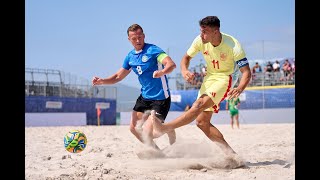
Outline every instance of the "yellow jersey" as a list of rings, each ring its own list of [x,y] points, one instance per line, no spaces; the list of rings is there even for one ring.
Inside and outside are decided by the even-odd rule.
[[[200,35],[196,37],[187,52],[190,57],[194,57],[198,52],[201,52],[206,62],[207,66],[207,73],[206,78],[209,78],[212,74],[219,75],[231,75],[238,67],[240,68],[249,64],[244,51],[239,42],[235,38],[230,35],[221,32],[222,36],[221,44],[215,48],[210,42],[205,44],[202,41]]]

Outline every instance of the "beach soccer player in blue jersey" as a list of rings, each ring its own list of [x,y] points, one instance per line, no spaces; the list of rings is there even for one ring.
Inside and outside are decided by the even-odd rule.
[[[153,121],[149,119],[150,111],[155,110],[157,118],[164,122],[170,108],[171,102],[170,90],[169,90],[167,74],[173,71],[176,65],[173,61],[162,49],[155,45],[144,42],[145,38],[145,35],[141,26],[137,24],[133,24],[127,29],[128,39],[135,48],[129,52],[125,58],[122,66],[116,73],[106,78],[93,77],[92,81],[92,85],[114,84],[122,80],[133,70],[138,77],[138,79],[141,85],[141,93],[137,100],[132,112],[130,124],[130,130],[136,137],[140,141],[145,144],[153,147],[159,149],[152,139],[157,138],[153,133]],[[169,139],[169,143],[172,145],[176,140],[176,135],[174,130],[167,132]]]

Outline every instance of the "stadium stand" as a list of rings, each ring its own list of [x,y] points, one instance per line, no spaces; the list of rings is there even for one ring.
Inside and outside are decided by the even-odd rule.
[[[64,113],[85,112],[86,114],[87,125],[97,125],[97,112],[96,114],[97,105],[104,105],[101,108],[101,116],[100,114],[101,125],[116,125],[116,105],[117,91],[116,87],[96,86],[94,87],[89,85],[89,81],[85,81],[82,79],[63,72],[59,70],[30,68],[25,68],[25,113],[45,113],[51,112]],[[62,104],[60,108],[47,106],[48,102],[56,102]]]
[[[279,60],[280,64],[280,69],[279,71],[275,71],[269,72],[268,71],[252,72],[252,78],[249,84],[248,83],[248,87],[265,86],[276,86],[291,85],[295,85],[295,68],[294,64],[295,60],[294,58],[285,58],[281,60]],[[169,79],[174,79],[175,81],[176,86],[176,90],[190,90],[199,89],[201,85],[204,76],[203,71],[203,65],[200,64],[195,67],[191,67],[190,70],[192,72],[196,72],[197,75],[194,82],[190,83],[186,82],[183,77],[181,73],[177,73],[174,77],[170,76],[169,75]],[[287,60],[291,61],[290,62],[292,67],[290,72],[284,72],[283,67],[282,69],[284,62]],[[237,81],[235,84],[237,86],[241,77],[241,72]],[[263,64],[264,66],[263,67],[267,65],[268,64]],[[274,63],[270,61],[271,64]],[[264,69],[266,68],[262,68],[260,69]]]

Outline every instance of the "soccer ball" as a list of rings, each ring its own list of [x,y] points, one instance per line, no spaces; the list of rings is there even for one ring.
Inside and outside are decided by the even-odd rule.
[[[77,153],[82,152],[85,148],[87,144],[87,139],[84,133],[78,130],[70,130],[64,137],[64,146],[66,150],[72,153]]]

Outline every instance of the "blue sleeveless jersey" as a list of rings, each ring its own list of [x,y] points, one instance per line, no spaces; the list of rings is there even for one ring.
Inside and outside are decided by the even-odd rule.
[[[143,98],[151,100],[163,100],[169,97],[170,93],[168,84],[168,80],[165,74],[159,78],[153,78],[153,72],[157,70],[162,70],[164,67],[164,65],[156,60],[159,54],[164,53],[164,51],[156,45],[145,43],[145,44],[141,52],[137,52],[133,50],[129,52],[125,59],[122,67],[127,70],[132,69],[138,77],[138,79],[141,85],[141,93]]]

